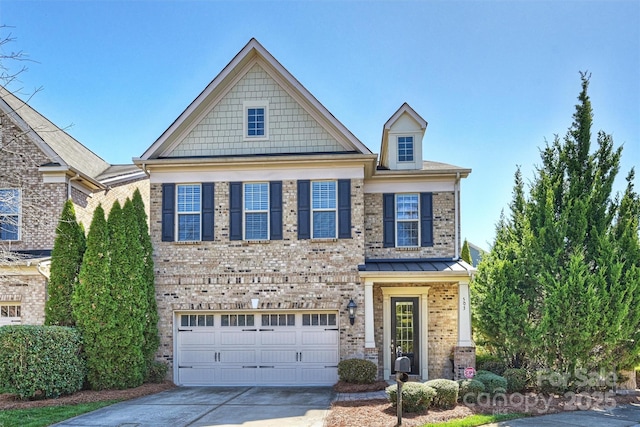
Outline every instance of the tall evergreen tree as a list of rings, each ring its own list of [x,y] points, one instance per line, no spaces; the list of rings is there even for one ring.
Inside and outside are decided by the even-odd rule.
[[[131,200],[131,204],[137,225],[137,232],[136,239],[141,243],[142,249],[140,264],[142,267],[142,281],[146,292],[147,306],[147,310],[145,318],[145,330],[144,334],[145,340],[143,351],[148,367],[153,361],[159,345],[159,337],[157,324],[158,320],[157,304],[155,294],[155,280],[153,258],[153,248],[148,228],[147,217],[143,200],[141,195],[138,189],[136,189]],[[127,204],[125,204],[125,210],[127,210]]]
[[[591,130],[593,114],[588,93],[589,76],[582,74],[582,87],[572,124],[563,140],[556,138],[541,151],[541,164],[537,169],[527,197],[524,191],[521,175],[517,171],[510,217],[502,219],[498,225],[494,247],[480,267],[473,286],[476,301],[475,314],[480,340],[516,367],[521,364],[571,373],[577,368],[592,369],[616,369],[627,368],[637,361],[640,348],[640,255],[638,232],[640,201],[633,189],[633,169],[629,176],[627,189],[621,199],[611,197],[613,184],[619,169],[622,148],[614,149],[611,136],[601,132],[596,135],[597,148],[591,152]]]
[[[461,253],[461,259],[471,265],[472,263],[472,259],[468,242],[465,238],[462,248]]]
[[[118,380],[118,388],[136,387],[143,383],[146,372],[146,363],[143,351],[146,308],[147,304],[146,293],[142,278],[143,270],[141,262],[142,246],[137,234],[138,226],[133,215],[133,210],[130,200],[126,206],[130,207],[125,211],[117,200],[113,205],[108,218],[109,239],[111,251],[110,264],[110,279],[111,291],[115,304],[116,310],[114,321],[118,335],[112,344],[117,351],[117,358],[113,367],[115,376]]]
[[[87,359],[87,380],[92,389],[105,389],[118,387],[118,383],[114,373],[116,357],[114,347],[117,337],[116,315],[117,307],[111,292],[110,279],[110,238],[103,208],[99,205],[95,210],[87,237],[87,245],[79,275],[79,281],[74,290],[72,298],[73,313],[76,323],[82,334],[84,351]]]
[[[45,306],[45,325],[74,326],[75,322],[71,302],[71,298],[74,288],[77,283],[82,261],[86,246],[86,241],[83,226],[77,222],[73,202],[68,199],[64,206],[56,231],[56,236],[51,256],[51,265],[50,276],[47,290],[48,296]]]

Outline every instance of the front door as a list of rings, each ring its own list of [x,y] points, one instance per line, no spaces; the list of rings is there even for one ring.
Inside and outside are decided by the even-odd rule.
[[[419,375],[420,369],[419,365],[420,361],[419,351],[420,347],[419,338],[419,327],[418,298],[402,297],[391,298],[391,341],[393,352],[391,359],[391,372],[395,374],[395,360],[398,355],[409,357],[411,364],[411,374],[415,375]]]

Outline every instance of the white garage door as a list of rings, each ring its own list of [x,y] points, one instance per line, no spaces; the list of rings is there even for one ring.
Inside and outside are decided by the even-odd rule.
[[[337,366],[339,359],[339,334],[336,312],[282,313],[243,313],[229,314],[201,313],[177,313],[177,350],[176,354],[177,384],[182,385],[334,385],[337,381]]]

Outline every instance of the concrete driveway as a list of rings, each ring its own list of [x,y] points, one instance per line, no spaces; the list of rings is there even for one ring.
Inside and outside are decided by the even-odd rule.
[[[59,427],[165,427],[207,426],[280,427],[322,427],[334,396],[333,390],[327,387],[180,387],[171,390],[116,404],[55,424]]]

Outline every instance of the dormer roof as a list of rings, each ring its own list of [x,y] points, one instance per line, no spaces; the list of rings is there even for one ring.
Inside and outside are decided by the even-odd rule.
[[[419,136],[419,140],[415,141],[416,146],[421,146],[423,137],[428,124],[426,120],[419,115],[409,104],[405,102],[401,106],[386,122],[383,127],[380,155],[380,159],[379,163],[381,167],[388,168],[390,164],[390,150],[389,134],[397,123],[404,117],[408,117],[414,124],[414,127],[417,132],[417,136]],[[416,153],[421,155],[422,151],[417,149]],[[416,159],[418,166],[421,159]]]

